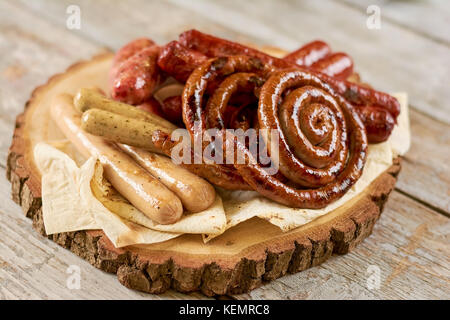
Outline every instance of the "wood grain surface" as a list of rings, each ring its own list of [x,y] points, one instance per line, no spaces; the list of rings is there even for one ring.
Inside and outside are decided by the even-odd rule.
[[[412,147],[405,159],[398,183],[372,236],[349,255],[333,258],[327,264],[296,275],[286,276],[246,295],[234,296],[240,298],[316,299],[321,298],[426,298],[450,299],[449,238],[450,184],[449,180],[450,100],[449,82],[450,56],[448,33],[450,2],[332,1],[146,1],[141,0],[117,1],[34,0],[30,1],[5,0],[0,2],[0,52],[7,52],[0,60],[0,174],[4,177],[5,164],[16,115],[21,111],[33,88],[46,82],[48,77],[63,70],[75,61],[88,58],[107,49],[116,49],[133,38],[146,35],[162,43],[175,38],[178,33],[193,27],[238,41],[274,45],[291,50],[312,39],[321,38],[330,43],[334,49],[350,53],[363,80],[382,90],[408,92],[411,106]],[[170,292],[160,296],[138,293],[123,288],[114,277],[93,268],[72,254],[33,232],[29,221],[23,217],[20,208],[10,200],[9,184],[3,177],[0,181],[0,299],[99,298],[149,299],[172,298],[198,298]],[[380,30],[367,30],[366,25],[368,3],[380,5],[382,26]],[[69,290],[66,285],[68,265],[79,265],[82,270],[82,290]],[[81,30],[69,30],[66,26],[68,4],[79,4],[82,15]],[[367,268],[372,265],[380,267],[381,280],[380,289],[368,290],[367,285]]]

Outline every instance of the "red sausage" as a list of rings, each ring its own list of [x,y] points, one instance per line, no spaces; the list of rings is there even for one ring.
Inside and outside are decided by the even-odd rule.
[[[111,95],[113,99],[126,103],[134,105],[140,104],[149,99],[154,89],[158,84],[160,80],[159,68],[157,66],[157,60],[160,50],[159,46],[151,46],[140,51],[121,64],[112,82]]]
[[[388,139],[395,125],[395,120],[391,114],[386,110],[381,108],[370,106],[364,106],[355,108],[357,112],[364,124],[366,131],[369,143],[377,143],[385,141]]]
[[[152,97],[151,96],[148,100],[141,104],[136,107],[147,112],[155,114],[161,117],[164,117],[163,114],[160,103],[154,98]]]
[[[162,117],[175,124],[179,124],[183,123],[182,116],[182,101],[181,96],[173,96],[165,99],[162,104]]]
[[[209,57],[214,57],[238,55],[245,55],[259,59],[263,62],[278,68],[287,68],[292,67],[292,64],[284,60],[273,57],[255,49],[227,40],[215,37],[214,36],[202,33],[196,30],[190,30],[180,34],[179,39],[180,43],[186,47],[200,52]]]
[[[345,79],[349,77],[353,72],[353,61],[350,56],[341,52],[337,52],[339,53],[334,53],[328,56],[327,57],[316,62],[309,67],[312,69],[321,72],[329,76],[334,77],[338,79]]]
[[[190,48],[199,51],[209,57],[214,57],[234,55],[245,55],[256,58],[267,64],[279,69],[289,69],[296,68],[313,74],[328,84],[339,94],[345,97],[351,104],[359,106],[366,105],[372,105],[386,109],[396,118],[400,111],[400,106],[397,100],[393,97],[385,93],[381,92],[353,83],[326,75],[310,69],[303,66],[299,66],[291,62],[268,55],[255,49],[244,46],[243,45],[202,33],[196,30],[191,30],[180,34],[180,42]]]
[[[186,81],[194,69],[199,65],[203,63],[208,60],[208,57],[201,53],[187,48],[178,42],[176,41],[172,41],[164,46],[161,51],[160,55],[157,62],[159,68],[182,83],[186,82]]]
[[[319,61],[327,56],[331,53],[331,48],[325,42],[318,40],[309,43],[303,46],[297,50],[285,56],[283,59],[291,63],[294,63],[298,65],[308,67]]]
[[[114,57],[110,71],[110,81],[113,81],[121,64],[128,59],[137,53],[145,48],[155,45],[155,43],[153,40],[146,38],[139,38],[129,43],[117,51]]]

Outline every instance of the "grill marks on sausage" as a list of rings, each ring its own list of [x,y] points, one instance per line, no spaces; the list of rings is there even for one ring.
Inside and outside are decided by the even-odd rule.
[[[351,58],[347,55],[343,53],[339,53],[331,54],[331,49],[323,42],[319,41],[315,41],[300,48],[282,59],[276,58],[252,48],[247,47],[243,45],[202,33],[196,30],[190,30],[181,34],[179,38],[180,43],[186,47],[201,53],[209,57],[219,57],[233,55],[246,55],[257,58],[262,62],[271,66],[278,70],[296,68],[313,74],[323,81],[328,84],[339,94],[349,101],[352,105],[364,107],[366,106],[377,107],[377,109],[371,108],[367,112],[378,113],[371,116],[375,119],[383,119],[380,109],[386,109],[395,121],[400,111],[400,106],[397,100],[393,97],[385,93],[374,90],[345,80],[352,72],[353,68],[353,63]],[[390,134],[390,126],[386,126],[384,131],[379,130],[370,136],[370,142],[377,142],[384,141]],[[361,108],[356,108],[357,112],[361,112]],[[382,127],[379,122],[377,127]]]
[[[237,93],[248,92],[253,95],[255,83],[265,83],[260,90],[258,113],[258,128],[272,130],[279,132],[279,141],[272,141],[266,137],[265,143],[268,147],[275,142],[279,142],[280,170],[283,176],[270,174],[254,157],[246,144],[241,142],[235,137],[228,138],[223,131],[224,147],[223,154],[231,150],[241,152],[248,161],[244,164],[234,163],[234,169],[245,181],[252,188],[270,199],[290,206],[302,208],[321,208],[341,197],[360,178],[366,157],[367,147],[367,138],[363,124],[353,107],[318,78],[313,75],[295,69],[273,73],[262,70],[247,56],[231,56],[210,60],[194,71],[187,81],[183,97],[183,110],[186,127],[190,131],[193,142],[198,134],[199,128],[190,115],[197,114],[201,115],[200,129],[202,134],[212,126],[216,128],[224,129],[224,116],[232,95]],[[309,128],[308,136],[315,136],[315,144],[320,140],[321,146],[312,146],[303,133],[297,133],[295,145],[288,142],[289,136],[296,130],[304,130],[279,118],[278,109],[280,105],[287,109],[288,119],[295,112],[309,112],[305,117],[306,121],[300,127],[320,123],[324,124],[320,129],[331,132],[315,134],[315,128]],[[205,104],[207,108],[203,109],[207,82],[228,75]],[[218,166],[212,176],[220,175],[220,168],[229,168],[229,166]],[[301,149],[302,159],[296,157],[297,149]],[[280,102],[284,98],[287,106]],[[286,184],[286,178],[293,183]],[[233,187],[224,185],[228,190]]]
[[[346,54],[341,52],[333,53],[328,45],[321,41],[313,41],[280,59],[240,44],[202,33],[195,29],[180,34],[179,41],[173,41],[160,48],[149,39],[139,39],[121,49],[116,57],[111,73],[114,77],[112,94],[113,98],[133,104],[145,103],[151,96],[154,89],[160,82],[159,76],[169,76],[182,83],[186,83],[182,95],[169,97],[155,105],[146,105],[150,113],[154,109],[172,122],[185,125],[191,135],[192,143],[202,133],[209,128],[271,129],[279,132],[280,153],[279,172],[274,175],[267,174],[267,165],[262,165],[257,161],[231,165],[205,164],[184,164],[186,168],[219,186],[229,189],[252,189],[275,201],[295,207],[308,208],[321,208],[342,196],[360,177],[366,156],[368,142],[381,142],[388,138],[395,124],[400,108],[397,100],[388,94],[346,80],[353,72],[353,60]],[[164,133],[154,132],[152,142],[168,155],[177,143]],[[244,143],[221,136],[225,144],[243,152],[247,160],[255,156],[248,151],[248,142]],[[269,152],[272,141],[265,136],[264,147]],[[196,158],[193,152],[190,159]]]

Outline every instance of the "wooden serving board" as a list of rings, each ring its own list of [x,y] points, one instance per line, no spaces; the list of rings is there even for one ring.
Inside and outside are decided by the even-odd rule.
[[[119,281],[127,287],[150,293],[161,293],[170,288],[182,292],[202,291],[207,296],[242,293],[253,289],[268,281],[278,278],[288,273],[295,273],[320,264],[334,254],[345,254],[370,234],[396,181],[396,177],[400,169],[400,162],[398,158],[392,167],[380,176],[362,193],[341,207],[301,227],[283,234],[279,228],[261,219],[253,218],[227,231],[223,235],[204,244],[200,235],[186,235],[158,244],[133,246],[116,249],[102,231],[78,231],[47,236],[52,240],[104,271],[117,274]],[[107,76],[113,54],[105,54],[88,61],[75,64],[64,73],[53,77],[47,83],[34,91],[22,114],[17,117],[15,130],[7,161],[7,177],[11,181],[13,198],[22,208],[27,217],[32,218],[34,228],[46,237],[42,216],[40,175],[33,160],[33,148],[37,142],[62,138],[62,134],[50,118],[49,109],[53,97],[62,92],[74,93],[81,87],[97,86],[106,90]]]

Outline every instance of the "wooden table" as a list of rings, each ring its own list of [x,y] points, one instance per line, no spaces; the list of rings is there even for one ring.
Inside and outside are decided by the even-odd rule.
[[[0,5],[0,175],[5,177],[5,164],[16,115],[21,112],[32,90],[53,74],[62,71],[71,64],[106,50],[115,50],[133,38],[146,35],[161,43],[175,38],[184,30],[194,28],[239,41],[277,46],[290,50],[312,39],[324,39],[336,50],[346,51],[354,57],[356,68],[365,80],[381,90],[393,92],[405,91],[410,95],[412,146],[404,161],[400,178],[372,235],[350,254],[334,257],[322,265],[300,273],[283,277],[249,293],[230,298],[241,299],[450,299],[450,130],[450,3],[446,1],[391,2],[370,0],[364,1],[240,1],[236,0],[212,1],[202,0],[192,1],[172,0],[168,1],[54,0],[1,0]],[[183,295],[172,291],[158,296],[131,291],[120,285],[115,276],[99,271],[71,253],[37,234],[18,206],[10,198],[10,185],[5,178],[0,178],[0,299],[168,299],[205,298],[200,294]],[[77,4],[81,10],[81,30],[72,30],[67,27],[67,6]],[[367,29],[367,6],[377,4],[381,10],[381,29]],[[80,290],[67,288],[68,269],[73,264],[81,269],[81,286]],[[379,275],[379,286],[372,280]]]

